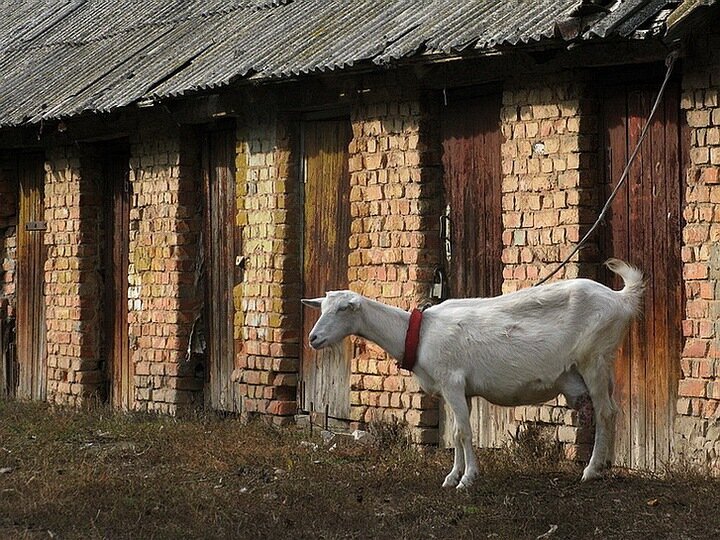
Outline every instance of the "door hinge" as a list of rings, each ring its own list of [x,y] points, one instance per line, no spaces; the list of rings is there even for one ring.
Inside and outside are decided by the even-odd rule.
[[[47,221],[30,221],[25,223],[25,231],[43,231],[47,230]]]

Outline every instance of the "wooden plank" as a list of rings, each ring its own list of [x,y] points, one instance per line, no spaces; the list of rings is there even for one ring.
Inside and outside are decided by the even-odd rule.
[[[645,441],[646,436],[645,427],[645,358],[647,323],[646,317],[641,317],[631,332],[633,354],[630,358],[631,394],[630,410],[631,414],[630,466],[636,468],[643,468]],[[642,205],[643,185],[644,154],[640,150],[630,170],[629,185],[629,195],[630,205],[628,209],[629,221],[628,236],[625,240],[629,248],[629,259],[636,264],[643,264],[644,260],[645,229],[642,223],[642,216],[644,209]],[[644,122],[637,104],[638,96],[631,87],[628,91],[628,148],[630,152],[636,145],[639,132]],[[649,290],[644,299],[644,307],[652,303]],[[652,276],[652,268],[645,266],[643,271]]]
[[[209,237],[210,256],[207,260],[210,276],[211,293],[207,300],[209,308],[212,312],[208,335],[211,355],[209,364],[210,368],[211,405],[213,409],[223,409],[226,405],[226,398],[224,394],[223,375],[224,369],[222,323],[224,315],[221,284],[222,268],[222,222],[225,216],[225,202],[222,197],[221,188],[222,177],[217,169],[220,165],[217,150],[217,137],[212,132],[208,138],[208,144],[210,192],[211,196],[209,214],[211,226]]]
[[[664,284],[655,288],[654,346],[657,363],[655,385],[653,392],[655,399],[655,432],[653,469],[659,469],[670,460],[676,397],[676,389],[682,343],[682,294],[683,286],[681,261],[679,255],[668,257],[668,254],[679,254],[681,250],[681,195],[682,177],[679,116],[680,91],[676,83],[668,88],[664,101],[662,124],[660,134],[662,138],[653,147],[657,152],[657,165],[655,179],[654,226],[656,243],[654,247],[654,267],[657,273],[662,273]]]
[[[631,432],[630,465],[635,468],[645,468],[645,442],[647,437],[646,424],[646,402],[645,367],[647,352],[648,319],[641,316],[631,332],[631,338],[633,354],[630,358],[631,390]],[[648,275],[652,275],[652,269],[645,260],[645,246],[650,232],[642,219],[645,212],[643,189],[648,180],[646,176],[648,166],[647,162],[646,146],[638,154],[630,170],[629,183],[630,202],[629,213],[630,218],[627,242],[630,249],[630,261],[642,266]],[[640,132],[646,120],[641,101],[642,97],[638,91],[632,88],[628,92],[628,148],[632,150],[636,146]],[[652,304],[652,290],[647,290],[645,298],[645,313]]]
[[[16,337],[18,345],[18,351],[17,355],[18,367],[17,397],[21,399],[30,399],[32,394],[31,389],[31,369],[27,366],[33,362],[29,352],[28,345],[31,341],[30,331],[31,323],[29,316],[32,304],[29,282],[30,276],[30,265],[28,249],[28,236],[24,224],[29,221],[30,191],[31,187],[24,171],[17,162],[18,174],[18,185],[19,193],[18,200],[17,255],[16,289],[17,305]]]
[[[668,396],[663,384],[667,377],[668,352],[667,333],[667,287],[653,287],[653,302],[650,317],[651,336],[647,342],[651,344],[646,366],[646,378],[648,409],[646,421],[646,430],[653,435],[647,439],[645,448],[647,468],[655,470],[661,465],[662,451],[666,438],[664,434],[668,427],[662,410]],[[672,127],[667,125],[666,110],[667,99],[661,104],[651,124],[647,141],[650,167],[646,198],[648,206],[645,224],[649,226],[652,233],[646,247],[645,257],[652,262],[653,274],[666,276],[666,260],[668,251],[666,182],[666,165],[665,154],[667,150],[666,129],[671,131]],[[647,115],[652,105],[652,95],[649,90],[645,93],[649,102]]]
[[[208,308],[212,297],[212,237],[211,232],[213,228],[212,224],[213,198],[211,190],[211,161],[208,146],[209,142],[205,139],[202,144],[201,155],[201,167],[203,202],[203,225],[202,238],[205,275],[204,276],[204,288],[205,292],[203,313],[206,343],[206,355],[204,397],[205,403],[212,408],[212,397],[215,393],[211,387],[212,375],[214,352],[212,348],[214,343],[210,338],[213,325],[214,310]]]
[[[304,205],[303,296],[308,298],[323,296],[327,290],[345,289],[349,286],[347,276],[350,234],[348,148],[351,137],[351,123],[345,118],[304,122],[303,128],[303,143],[305,195]],[[328,412],[329,417],[347,419],[350,415],[350,375],[351,341],[347,339],[336,347],[314,352],[303,339],[301,370],[301,406],[308,411]],[[303,307],[303,335],[307,335],[317,319],[318,312]]]
[[[222,286],[224,295],[223,300],[224,315],[223,322],[223,338],[222,343],[225,365],[223,381],[225,393],[227,397],[226,404],[227,410],[240,411],[241,401],[236,393],[236,386],[232,379],[232,375],[235,368],[234,306],[235,268],[235,252],[236,217],[235,160],[235,132],[234,127],[219,134],[218,146],[222,149],[221,157],[223,165],[219,173],[222,177],[220,184],[223,194],[225,219],[221,226],[222,234],[222,250],[221,261],[224,280]]]
[[[607,89],[603,104],[603,117],[605,129],[605,142],[602,146],[604,150],[606,179],[606,198],[616,185],[628,160],[627,137],[627,107],[626,90],[624,86]],[[631,418],[629,408],[625,405],[630,403],[630,362],[617,361],[615,368],[615,399],[622,405],[618,411],[616,426],[616,464],[629,466],[627,459],[630,453]],[[629,259],[628,232],[628,183],[620,190],[607,218],[609,226],[605,228],[604,240],[606,257],[615,256],[625,260]],[[618,355],[619,359],[627,357],[631,354],[629,336],[624,342]],[[619,287],[619,281],[614,276],[612,286]]]
[[[19,380],[17,396],[22,399],[44,400],[46,396],[47,377],[44,284],[44,265],[45,259],[44,232],[41,228],[25,225],[44,221],[44,157],[40,154],[21,154],[18,159],[17,165],[19,184],[19,220],[17,233],[18,239],[17,254],[18,258],[17,285],[17,354],[19,366]]]
[[[666,449],[669,457],[674,446],[674,423],[676,412],[677,395],[680,372],[682,350],[684,341],[682,327],[685,311],[685,293],[683,275],[683,266],[681,257],[682,245],[683,215],[686,171],[689,163],[690,132],[686,116],[680,109],[681,93],[679,84],[675,83],[669,89],[666,108],[669,124],[676,125],[677,133],[667,138],[677,140],[677,150],[667,155],[666,175],[668,179],[666,183],[666,195],[668,203],[668,253],[677,254],[667,260],[666,283],[668,292],[667,323],[668,336],[667,399],[665,406],[667,429]]]

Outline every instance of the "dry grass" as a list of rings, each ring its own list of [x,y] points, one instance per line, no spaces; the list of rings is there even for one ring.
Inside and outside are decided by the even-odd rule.
[[[258,422],[245,427],[234,419],[209,415],[181,421],[163,417],[118,414],[102,409],[80,412],[54,409],[44,405],[0,402],[0,470],[12,469],[0,474],[0,538],[467,538],[534,539],[553,530],[546,538],[720,538],[720,483],[689,472],[677,472],[662,479],[615,471],[606,479],[590,484],[579,484],[580,467],[560,461],[541,439],[519,439],[511,448],[480,453],[482,477],[469,492],[445,491],[439,487],[451,463],[450,451],[417,452],[405,444],[400,426],[373,427],[387,439],[365,446],[337,437],[328,443],[299,430],[276,430]]]

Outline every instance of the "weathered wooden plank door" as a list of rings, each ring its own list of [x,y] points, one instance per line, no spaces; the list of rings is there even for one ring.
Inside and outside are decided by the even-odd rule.
[[[481,93],[462,99],[450,99],[448,105],[442,109],[443,178],[449,221],[451,253],[447,262],[449,294],[451,298],[484,297],[500,295],[502,285],[502,227],[501,184],[502,180],[500,115],[501,93],[492,91]],[[475,444],[485,447],[499,446],[508,438],[513,418],[512,409],[492,405],[482,398],[473,398],[471,419],[473,424]],[[451,444],[451,426],[445,429],[447,422],[443,422],[443,437],[446,444]]]
[[[101,145],[100,151],[103,159],[102,171],[105,188],[105,255],[104,259],[105,277],[105,338],[103,346],[106,351],[108,365],[109,395],[113,407],[125,410],[132,410],[135,399],[134,370],[129,351],[128,300],[129,233],[130,199],[129,168],[129,146],[124,142],[114,142]]]
[[[22,154],[18,160],[18,172],[20,195],[19,203],[17,263],[17,357],[19,368],[19,376],[17,397],[21,399],[44,400],[46,396],[47,376],[45,308],[44,285],[44,267],[46,256],[44,237],[46,226],[44,215],[44,157],[40,154]]]
[[[240,253],[236,206],[235,173],[235,130],[231,127],[222,129],[207,132],[203,146],[203,171],[205,199],[204,224],[204,241],[206,274],[205,323],[208,351],[208,359],[206,372],[205,399],[212,409],[239,413],[241,405],[232,376],[235,366],[235,350],[234,327],[235,311],[233,294],[236,281],[235,253]]]
[[[326,291],[348,288],[348,265],[350,224],[348,155],[348,147],[351,137],[351,127],[348,118],[308,121],[303,124],[303,152],[305,197],[304,202],[304,235],[303,298],[323,297]],[[301,364],[300,405],[305,411],[321,413],[336,419],[348,419],[350,414],[350,340],[346,339],[337,346],[317,351],[309,347],[306,337],[317,319],[318,311],[303,307],[303,344]]]
[[[619,404],[615,458],[616,464],[654,471],[667,462],[673,442],[673,423],[682,344],[683,289],[681,255],[683,158],[678,84],[671,84],[668,89],[652,123],[647,137],[632,167],[627,181],[614,202],[605,232],[604,257],[618,257],[638,266],[646,275],[647,287],[642,314],[633,325],[617,359],[615,396]],[[602,114],[604,123],[605,184],[607,195],[617,183],[646,122],[658,88],[657,84],[619,84],[605,89]],[[620,287],[619,280],[615,279],[612,285]]]

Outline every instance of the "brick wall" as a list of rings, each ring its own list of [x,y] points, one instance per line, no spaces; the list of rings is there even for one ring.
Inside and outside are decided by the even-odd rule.
[[[202,208],[198,143],[192,131],[179,130],[176,126],[157,123],[140,130],[131,141],[130,176],[132,195],[130,214],[129,313],[129,334],[131,359],[135,369],[136,408],[142,410],[175,413],[201,402],[203,380],[196,376],[196,367],[188,357],[188,344],[193,323],[201,310],[203,293],[197,273],[201,262],[200,243]]]
[[[299,367],[300,289],[300,238],[302,210],[299,204],[299,187],[296,167],[292,150],[294,143],[292,123],[287,118],[274,112],[274,106],[269,106],[260,116],[250,113],[238,123],[238,138],[236,163],[238,212],[237,225],[242,227],[243,254],[246,258],[244,280],[235,288],[236,317],[235,322],[236,336],[239,340],[239,352],[234,375],[242,401],[243,415],[270,414],[276,424],[289,424],[297,410],[296,393]]]
[[[433,271],[438,262],[437,219],[439,212],[440,181],[437,155],[428,150],[420,101],[413,97],[404,97],[401,88],[391,86],[373,90],[372,98],[358,104],[352,115],[353,138],[350,145],[351,223],[349,270],[350,289],[372,298],[406,309],[417,307],[427,300]],[[351,416],[358,423],[378,420],[406,422],[415,441],[421,443],[436,443],[438,439],[438,401],[421,392],[417,383],[408,373],[399,371],[395,361],[374,344],[359,338],[353,338],[353,349],[351,393]]]
[[[686,297],[686,309],[683,331],[685,342],[681,364],[682,373],[678,388],[676,428],[676,446],[678,453],[698,462],[717,468],[720,464],[720,316],[720,102],[720,33],[699,38],[693,45],[691,59],[686,61],[683,77],[683,93],[681,107],[685,111],[690,134],[690,145],[685,198],[682,258]]]

